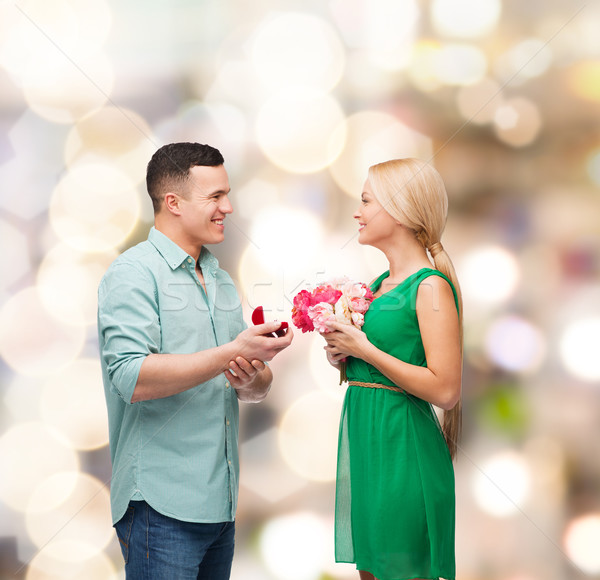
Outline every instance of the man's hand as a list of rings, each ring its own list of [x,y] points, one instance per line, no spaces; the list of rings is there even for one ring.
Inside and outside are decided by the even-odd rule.
[[[238,355],[247,361],[270,361],[280,352],[286,348],[291,344],[293,337],[293,331],[289,327],[284,337],[277,337],[267,336],[280,328],[282,322],[266,322],[249,328],[240,333],[235,340],[236,352]]]
[[[283,337],[275,337],[271,335],[282,326],[280,322],[269,322],[253,326],[240,333],[234,341],[237,355],[229,364],[229,368],[224,373],[231,385],[235,389],[239,400],[246,402],[259,402],[265,398],[270,388],[272,380],[272,373],[264,361],[270,361],[280,352],[291,344],[293,337],[293,331],[289,328]]]
[[[255,360],[250,362],[240,356],[229,363],[229,369],[224,372],[225,375],[232,387],[236,390],[238,398],[245,402],[259,402],[265,398],[269,390],[272,379],[272,374],[270,370],[263,361]]]

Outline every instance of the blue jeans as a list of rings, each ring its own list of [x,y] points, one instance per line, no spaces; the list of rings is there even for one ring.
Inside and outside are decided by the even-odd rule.
[[[213,523],[195,523],[185,522],[162,515],[151,507],[144,501],[131,501],[123,518],[114,526],[117,534],[125,562],[126,580],[228,580],[230,576],[234,549],[235,522]]]

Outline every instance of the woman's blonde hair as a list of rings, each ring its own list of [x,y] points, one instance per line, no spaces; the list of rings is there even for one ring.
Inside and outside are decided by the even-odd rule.
[[[458,304],[460,339],[462,351],[462,299],[460,287],[453,264],[441,243],[441,237],[445,227],[448,209],[448,197],[441,175],[428,163],[417,159],[407,158],[388,161],[374,165],[369,169],[368,178],[374,195],[387,212],[404,226],[414,231],[416,238],[431,255],[435,268],[450,279],[456,291]],[[456,455],[457,445],[461,429],[462,406],[460,400],[453,409],[445,412],[442,430],[452,458]]]

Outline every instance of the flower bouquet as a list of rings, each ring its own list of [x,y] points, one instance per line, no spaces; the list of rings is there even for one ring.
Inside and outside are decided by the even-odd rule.
[[[352,281],[347,278],[343,278],[319,285],[312,291],[302,290],[293,298],[292,323],[304,333],[316,330],[321,333],[325,333],[329,331],[327,323],[333,321],[354,326],[360,329],[364,322],[364,316],[374,297],[372,292],[365,284]],[[342,359],[340,366],[340,384],[347,380],[346,373],[346,359]]]

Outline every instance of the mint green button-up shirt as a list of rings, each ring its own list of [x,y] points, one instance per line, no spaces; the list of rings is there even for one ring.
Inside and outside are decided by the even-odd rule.
[[[194,258],[153,227],[147,240],[126,251],[111,264],[100,283],[98,295],[98,325],[102,372],[109,418],[109,441],[113,472],[111,483],[111,503],[113,524],[122,518],[131,499],[144,499],[157,511],[182,521],[212,523],[234,520],[237,505],[239,469],[238,450],[238,403],[236,394],[223,374],[184,392],[161,399],[131,403],[140,368],[146,356],[152,353],[191,353],[212,348],[231,341],[245,328],[239,296],[232,280],[209,251],[203,248],[199,260],[206,287],[205,293],[196,274]]]

